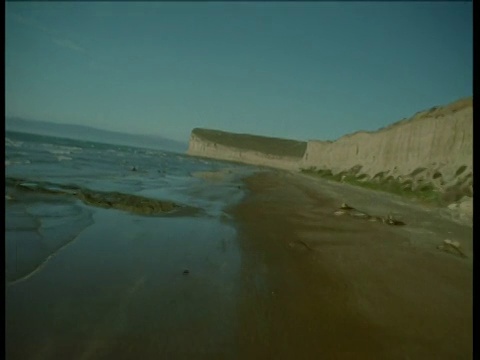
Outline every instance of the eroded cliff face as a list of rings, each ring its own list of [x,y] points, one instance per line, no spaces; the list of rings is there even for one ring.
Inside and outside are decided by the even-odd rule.
[[[473,107],[472,98],[467,98],[442,107],[437,107],[416,114],[411,119],[406,119],[374,132],[359,132],[345,136],[333,142],[317,141],[310,141],[303,147],[305,143],[279,139],[265,138],[254,136],[233,134],[216,131],[197,129],[192,132],[188,154],[212,158],[273,167],[290,170],[306,170],[316,173],[328,173],[339,180],[348,179],[358,182],[370,182],[384,184],[393,183],[407,191],[433,191],[445,194],[447,202],[459,201],[463,196],[473,197]]]
[[[410,119],[401,121],[388,127],[372,133],[361,132],[345,136],[333,142],[309,141],[301,165],[302,169],[321,170],[329,170],[334,174],[342,173],[346,176],[353,176],[364,181],[373,180],[384,181],[388,179],[397,181],[405,187],[415,190],[429,185],[441,192],[455,191],[472,197],[473,135],[473,113],[472,98],[461,100],[446,106],[432,109],[418,113]]]
[[[192,134],[190,139],[188,153],[189,155],[200,156],[214,159],[239,162],[252,165],[265,166],[288,170],[298,170],[301,158],[293,158],[282,156],[277,156],[249,150],[229,147],[203,139],[197,136]]]
[[[189,155],[199,156],[222,160],[232,161],[261,166],[265,166],[288,170],[298,170],[307,143],[289,140],[268,138],[264,137],[238,134],[227,133],[213,130],[199,129],[195,129],[192,133],[190,138],[188,152]]]

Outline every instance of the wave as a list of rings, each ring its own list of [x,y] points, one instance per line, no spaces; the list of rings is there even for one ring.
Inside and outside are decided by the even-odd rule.
[[[57,156],[57,159],[60,161],[67,161],[72,160],[72,158],[67,156],[65,156],[59,155],[61,156]]]
[[[16,160],[8,159],[10,160],[5,160],[5,167],[13,165],[26,165],[31,164],[31,161],[27,159],[21,160]]]
[[[12,279],[6,279],[6,285],[9,286],[14,285],[27,280],[42,270],[48,262],[61,252],[65,248],[79,238],[83,231],[93,223],[93,220],[90,213],[89,215],[83,222],[81,225],[78,221],[76,223],[80,228],[75,235],[66,238],[57,248],[51,249],[50,253],[42,259],[38,261],[34,268],[24,273],[19,276]]]
[[[54,144],[45,143],[41,145],[44,148],[49,152],[55,155],[69,155],[67,154],[82,152],[83,150],[82,148],[73,146],[56,145]]]
[[[8,146],[16,147],[20,147],[22,146],[24,142],[20,141],[16,141],[12,140],[7,137],[5,139],[5,145]]]

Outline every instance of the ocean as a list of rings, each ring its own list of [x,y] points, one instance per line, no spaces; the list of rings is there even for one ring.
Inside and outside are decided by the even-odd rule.
[[[235,357],[234,338],[235,310],[242,259],[238,243],[236,225],[227,210],[242,200],[246,194],[241,179],[257,171],[255,167],[205,159],[164,151],[12,132],[5,132],[5,247],[6,359],[34,359],[213,358]],[[131,197],[140,203],[154,202],[161,207],[128,208]],[[164,202],[173,203],[175,207],[164,211]],[[102,200],[88,202],[88,197]]]

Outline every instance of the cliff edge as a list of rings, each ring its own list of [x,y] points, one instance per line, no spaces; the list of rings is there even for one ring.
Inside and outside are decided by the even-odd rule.
[[[214,130],[197,128],[192,131],[190,139],[188,151],[189,155],[199,156],[223,160],[240,162],[255,165],[265,166],[291,170],[297,170],[307,147],[307,142],[245,134],[238,134]]]
[[[409,119],[405,119],[373,132],[358,132],[344,136],[334,141],[313,141],[304,142],[203,129],[193,129],[187,154],[306,172],[341,181],[397,192],[423,194],[425,198],[440,198],[447,203],[462,201],[473,196],[473,102],[470,96],[447,105],[419,112]]]
[[[437,107],[415,114],[412,118],[400,121],[375,132],[359,132],[345,136],[333,142],[309,141],[300,166],[304,171],[336,176],[342,181],[375,183],[389,187],[396,187],[403,191],[414,191],[428,193],[436,192],[443,194],[447,202],[460,200],[463,196],[472,197],[473,193],[473,105],[472,98],[466,98],[442,107]]]

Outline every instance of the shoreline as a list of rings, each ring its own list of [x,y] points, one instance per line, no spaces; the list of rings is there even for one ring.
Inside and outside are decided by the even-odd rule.
[[[439,214],[444,217],[449,221],[453,221],[458,223],[463,226],[473,227],[473,198],[467,197],[449,205],[442,203],[427,200],[410,195],[399,194],[380,188],[371,188],[352,183],[345,182],[323,178],[318,176],[306,173],[298,172],[291,175],[307,179],[326,185],[331,191],[335,189],[337,194],[341,190],[351,189],[350,194],[360,193],[368,196],[368,194],[375,194],[389,200],[403,205],[407,207],[413,207],[419,209],[429,209]]]
[[[8,352],[12,358],[33,358],[39,353],[75,358],[85,356],[116,358],[159,357],[312,359],[383,359],[468,358],[472,344],[472,228],[444,220],[435,209],[407,203],[399,197],[285,171],[256,168],[226,168],[192,173],[205,181],[195,181],[196,186],[170,199],[176,203],[187,203],[205,210],[204,216],[144,216],[115,209],[95,208],[94,222],[29,280],[7,287]],[[386,216],[390,212],[407,226],[392,226],[349,216],[335,216],[335,212],[343,202],[369,214]],[[449,231],[452,240],[460,240],[467,259],[440,251],[436,247]],[[165,198],[165,193],[154,190],[141,192],[141,196]],[[55,352],[58,342],[65,344],[60,355]],[[57,212],[40,212],[34,212],[44,218]],[[39,332],[43,338],[32,341]]]
[[[353,358],[358,359],[395,358],[472,358],[472,228],[445,219],[434,209],[425,208],[382,193],[309,179],[300,175],[274,170],[257,173],[244,180],[249,192],[246,198],[230,211],[238,222],[240,248],[243,254],[241,275],[243,296],[239,309],[238,339],[242,356],[280,358]],[[395,227],[332,214],[343,202],[373,214],[391,212],[406,222],[405,227]],[[436,246],[448,237],[459,240],[467,255],[467,259],[439,251]]]

